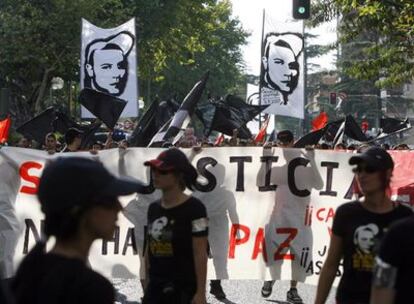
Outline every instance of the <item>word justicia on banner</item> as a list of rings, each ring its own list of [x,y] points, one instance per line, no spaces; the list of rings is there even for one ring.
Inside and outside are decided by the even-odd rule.
[[[257,147],[230,148],[209,148],[197,153],[190,149],[183,150],[198,170],[199,176],[193,194],[205,204],[209,218],[209,241],[212,253],[208,268],[209,278],[236,279],[295,279],[316,285],[329,244],[332,222],[337,206],[352,199],[354,176],[348,163],[351,153],[327,151],[309,151],[297,149],[265,149]],[[139,266],[142,256],[147,228],[146,214],[149,204],[160,197],[160,193],[153,186],[148,168],[143,165],[144,161],[156,157],[162,149],[133,148],[125,150],[114,149],[102,151],[96,156],[81,152],[76,155],[95,159],[101,162],[114,174],[128,176],[142,181],[146,185],[144,193],[120,198],[124,207],[112,240],[95,243],[91,251],[90,261],[93,268],[109,277],[142,277]],[[14,267],[40,238],[43,218],[36,196],[39,179],[45,166],[57,156],[51,156],[43,151],[5,147],[0,150],[0,208],[1,212],[0,227],[7,227],[0,231],[0,237],[4,246],[0,252],[1,272],[7,277],[12,276]],[[395,178],[399,188],[393,187],[393,193],[398,196],[398,189],[404,189],[407,196],[407,185],[414,182],[406,179],[404,185],[397,166],[411,154],[393,154],[396,165]],[[341,268],[336,275],[341,275]]]

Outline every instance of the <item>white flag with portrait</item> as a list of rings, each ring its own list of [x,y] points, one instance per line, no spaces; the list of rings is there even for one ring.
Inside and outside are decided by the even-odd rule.
[[[272,105],[263,112],[277,115],[288,116],[304,119],[304,50],[303,21],[289,19],[285,19],[285,15],[271,16],[267,13],[265,15],[263,44],[262,49],[261,72],[260,78],[261,86],[261,103]]]
[[[137,78],[136,40],[135,27],[135,18],[115,28],[107,29],[103,29],[96,26],[82,18],[81,66],[80,70],[81,80],[81,89],[86,88],[91,88],[98,91],[106,93],[127,101],[127,104],[120,117],[137,117],[138,113],[137,99],[138,101]],[[89,118],[94,117],[86,108],[82,107],[82,118]]]

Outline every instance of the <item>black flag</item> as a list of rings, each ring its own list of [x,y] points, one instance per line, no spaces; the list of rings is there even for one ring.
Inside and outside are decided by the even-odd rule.
[[[62,112],[56,111],[55,113],[56,115],[54,120],[52,123],[53,128],[53,132],[57,132],[61,134],[65,134],[68,129],[71,128],[75,128],[84,131],[87,129],[86,127],[81,125],[77,123]]]
[[[345,119],[341,119],[336,121],[330,122],[323,128],[321,129],[307,134],[301,138],[295,143],[294,147],[299,148],[303,148],[308,145],[313,145],[317,144],[323,138],[329,142],[333,142],[333,145],[343,141],[344,135],[354,140],[362,142],[366,142],[368,139],[362,131],[352,116],[348,115]]]
[[[368,139],[361,129],[361,127],[357,124],[355,120],[351,115],[347,115],[345,121],[344,134],[348,137],[357,141],[362,142],[366,142]]]
[[[53,132],[53,121],[55,120],[56,114],[54,108],[50,107],[25,123],[17,128],[16,131],[21,134],[30,139],[34,139],[39,143],[44,143],[45,137],[47,133]]]
[[[160,143],[171,140],[173,144],[178,141],[181,136],[181,130],[186,128],[191,119],[191,116],[195,111],[196,106],[200,99],[204,90],[209,76],[209,72],[207,72],[194,86],[184,99],[180,107],[172,119],[171,122],[166,130],[160,129],[156,135],[154,136],[149,145]]]
[[[85,128],[84,128],[81,141],[80,150],[84,150],[90,148],[93,143],[95,142],[96,138],[95,139],[95,134],[100,128],[102,124],[102,122],[98,120],[96,121]]]
[[[203,109],[203,113],[207,113],[209,115],[204,115],[204,121],[206,122],[205,129],[205,135],[209,136],[212,131],[217,131],[227,135],[232,136],[234,129],[239,129],[238,137],[242,139],[251,139],[252,135],[250,131],[246,126],[246,124],[265,109],[269,105],[258,106],[250,105],[240,98],[233,95],[227,95],[224,100],[220,100],[210,101],[210,104]]]
[[[157,119],[156,119],[159,107],[158,104],[158,100],[154,100],[139,121],[129,140],[129,145],[132,147],[147,147],[150,141],[159,129],[157,126]]]
[[[127,101],[117,98],[111,95],[94,90],[89,88],[86,88],[81,91],[79,98],[80,103],[94,115],[104,123],[110,129],[114,128],[121,114],[127,103]]]
[[[310,146],[318,144],[321,138],[322,138],[326,131],[326,127],[323,128],[312,132],[311,132],[305,135],[296,141],[294,145],[295,148],[305,148],[306,146]]]
[[[381,118],[380,123],[381,133],[389,134],[406,128],[410,126],[409,119],[404,120],[394,119],[396,118],[384,117],[386,118]]]

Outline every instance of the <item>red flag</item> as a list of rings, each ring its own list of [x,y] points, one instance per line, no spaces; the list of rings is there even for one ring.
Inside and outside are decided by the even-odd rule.
[[[224,139],[224,134],[222,133],[220,133],[218,137],[216,139],[214,143],[214,146],[218,146],[223,142],[225,138]]]
[[[364,134],[365,133],[368,131],[369,127],[369,125],[367,121],[365,119],[364,122],[363,120],[361,124],[361,128]]]
[[[263,142],[266,136],[266,132],[270,119],[270,115],[268,115],[267,119],[266,119],[257,135],[256,134],[255,140],[254,138],[255,143],[259,143]]]
[[[7,117],[7,118],[1,121],[0,122],[0,144],[4,144],[8,139],[8,134],[11,123],[11,121],[10,117]]]
[[[316,118],[312,120],[312,131],[316,131],[325,127],[328,122],[328,115],[324,111],[320,113]]]

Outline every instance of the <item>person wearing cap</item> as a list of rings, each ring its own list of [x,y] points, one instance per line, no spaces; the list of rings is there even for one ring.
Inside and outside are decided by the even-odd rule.
[[[72,304],[85,303],[105,303],[112,304],[115,299],[113,286],[107,279],[92,270],[86,265],[91,245],[97,239],[110,240],[113,236],[116,226],[118,212],[122,209],[118,196],[131,194],[142,190],[142,185],[134,181],[117,178],[108,172],[100,162],[80,157],[65,157],[54,160],[46,166],[40,179],[37,195],[40,203],[41,209],[45,216],[44,223],[44,234],[46,239],[37,243],[21,263],[12,285],[12,290],[17,304],[24,303]],[[55,243],[50,252],[45,253],[45,245],[49,237],[55,237]]]
[[[129,31],[123,31],[103,39],[97,39],[92,41],[86,46],[85,51],[84,76],[84,87],[89,88],[115,96],[119,96],[123,94],[127,84],[128,76],[128,56],[133,48],[135,42],[135,38]]]
[[[387,194],[390,185],[394,164],[390,155],[380,147],[371,147],[360,154],[350,157],[349,165],[357,165],[354,169],[357,184],[364,196],[359,200],[343,204],[337,209],[334,217],[329,251],[320,275],[315,304],[325,303],[342,258],[343,258],[343,273],[337,290],[336,299],[337,303],[359,303],[364,304],[370,302],[370,292],[375,256],[381,240],[391,224],[395,221],[412,215],[412,211],[407,207],[392,201]]]
[[[69,128],[65,134],[64,139],[65,137],[65,146],[62,150],[61,152],[63,153],[68,152],[76,152],[80,150],[80,148],[82,140],[82,136],[83,132],[81,130],[74,128]]]
[[[164,151],[155,159],[145,162],[145,166],[150,166],[153,179],[154,187],[161,190],[162,198],[150,204],[148,211],[148,231],[145,257],[148,281],[144,296],[143,303],[148,304],[166,303],[171,304],[206,304],[206,298],[205,292],[206,286],[208,223],[206,209],[200,200],[184,193],[185,188],[192,189],[197,179],[197,171],[191,164],[183,152],[174,147]]]

